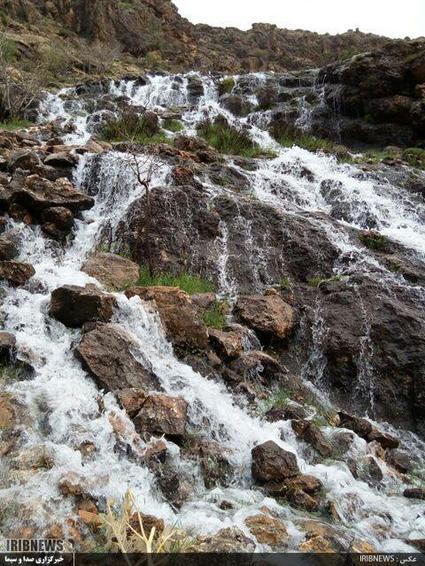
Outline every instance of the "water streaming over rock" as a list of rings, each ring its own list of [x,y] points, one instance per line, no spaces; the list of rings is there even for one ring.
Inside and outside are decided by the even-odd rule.
[[[133,457],[144,447],[137,438],[132,424],[111,394],[102,394],[71,353],[81,334],[48,317],[49,294],[60,285],[98,283],[80,270],[85,257],[104,236],[113,247],[117,242],[116,230],[134,201],[144,195],[123,152],[110,151],[99,157],[88,154],[81,157],[75,172],[75,184],[95,196],[96,206],[77,221],[74,240],[64,252],[48,244],[39,229],[13,223],[23,240],[20,259],[33,264],[37,272],[27,288],[8,289],[4,301],[5,329],[16,334],[19,357],[30,356],[36,372],[32,379],[7,385],[6,390],[18,398],[31,418],[22,443],[22,451],[44,447],[52,462],[50,467],[21,478],[16,472],[2,472],[0,503],[16,510],[16,514],[9,512],[4,527],[8,529],[19,527],[24,507],[42,528],[73,514],[70,502],[59,494],[57,482],[67,471],[79,475],[91,494],[102,499],[121,498],[130,486],[142,511],[161,517],[193,533],[209,533],[234,524],[250,535],[243,520],[266,505],[286,522],[290,535],[289,548],[295,548],[302,536],[299,524],[301,513],[266,497],[251,484],[251,447],[268,439],[297,454],[300,470],[318,477],[341,519],[341,529],[386,551],[409,550],[405,540],[425,537],[424,504],[400,497],[401,481],[386,469],[379,489],[353,477],[344,460],[315,463],[305,456],[303,443],[296,438],[287,421],[270,423],[253,414],[220,382],[202,376],[176,358],[163,333],[157,313],[139,299],[116,294],[120,306],[114,321],[133,335],[139,348],[135,356],[150,364],[166,392],[183,397],[189,403],[189,421],[193,431],[202,429],[210,440],[218,441],[229,452],[233,471],[230,486],[207,490],[200,480],[199,466],[192,462],[187,469],[194,492],[178,512],[163,500],[151,472]],[[347,235],[340,225],[350,228],[375,228],[420,256],[425,256],[424,206],[407,194],[358,173],[354,166],[338,164],[334,157],[314,154],[300,148],[282,149],[266,132],[267,112],[254,112],[242,119],[222,107],[214,78],[192,74],[184,76],[148,76],[146,80],[110,82],[95,87],[112,100],[125,95],[134,106],[166,111],[180,106],[184,133],[193,135],[200,120],[223,114],[232,125],[246,129],[257,143],[276,152],[276,158],[260,160],[252,172],[228,158],[228,162],[248,180],[248,197],[255,202],[265,203],[316,227],[338,249],[340,264],[336,263],[335,275],[345,275],[360,268],[386,280],[394,288],[407,285]],[[264,226],[263,241],[257,240],[252,224],[241,218],[221,223],[213,254],[220,293],[235,301],[240,287],[231,260],[229,235],[235,227],[243,233],[244,253],[252,264],[253,284],[260,292],[272,282],[267,261],[267,226]],[[90,108],[91,92],[80,96],[74,88],[47,95],[40,109],[40,121],[58,120],[64,126],[74,126],[64,139],[69,144],[86,143],[96,122]],[[321,346],[326,334],[319,298],[315,307],[312,349],[305,367],[305,377],[326,394],[329,384],[324,383],[325,358]],[[365,307],[362,345],[357,383],[373,409],[373,352]],[[247,91],[251,85],[265,83],[266,75],[236,77],[235,93],[242,86]],[[171,167],[164,161],[153,180],[153,186],[168,186]],[[357,437],[349,452],[354,459],[366,456],[371,450],[365,441]],[[112,420],[118,416],[125,425],[128,444],[117,442]],[[300,99],[300,124],[307,128],[311,109],[303,93]],[[213,201],[227,190],[205,179],[205,189]],[[94,443],[94,456],[86,462],[78,448],[85,442]],[[180,448],[169,443],[174,464],[180,461]],[[201,83],[203,94],[194,97],[191,85],[195,80]],[[420,453],[423,444],[413,436],[408,442]],[[233,504],[226,512],[218,506],[223,499]],[[339,430],[328,428],[329,439]]]

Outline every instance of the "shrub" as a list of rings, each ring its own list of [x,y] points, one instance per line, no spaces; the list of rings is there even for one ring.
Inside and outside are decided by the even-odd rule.
[[[150,275],[148,269],[143,266],[140,270],[138,285],[143,287],[158,286],[163,286],[178,287],[190,295],[197,293],[206,293],[214,291],[214,285],[209,281],[201,278],[201,277],[187,273],[183,273],[179,275],[175,275],[168,273],[164,273],[153,276]]]
[[[368,231],[364,231],[359,233],[359,239],[363,245],[369,249],[376,251],[386,251],[388,246],[387,238],[383,235],[373,230]]]
[[[271,156],[271,153],[262,149],[258,144],[251,140],[248,134],[230,126],[225,118],[218,118],[213,122],[207,120],[201,123],[198,127],[197,132],[202,137],[213,147],[222,153],[232,155],[238,155],[249,158],[265,156]]]
[[[425,149],[417,148],[409,148],[404,150],[402,156],[403,158],[410,166],[425,169]]]
[[[163,127],[164,129],[172,132],[175,133],[181,132],[184,128],[184,127],[181,121],[176,119],[168,118],[163,121]]]
[[[167,140],[166,136],[160,132],[157,115],[147,112],[141,116],[134,112],[128,111],[115,118],[108,120],[101,129],[101,136],[103,140],[117,142],[126,141],[130,141],[144,145],[148,144],[166,142]]]
[[[229,94],[232,92],[235,85],[235,80],[231,77],[227,77],[222,79],[219,83],[218,88],[218,92],[220,96],[224,95],[225,94]]]
[[[214,306],[204,311],[202,316],[202,320],[207,327],[214,328],[218,330],[222,330],[226,324],[226,318],[223,312],[223,303],[219,301],[215,301]]]

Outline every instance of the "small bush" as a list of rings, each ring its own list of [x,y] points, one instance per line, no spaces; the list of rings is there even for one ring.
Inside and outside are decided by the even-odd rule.
[[[238,130],[230,126],[226,120],[222,118],[218,118],[213,122],[209,121],[205,121],[198,126],[197,133],[202,137],[213,147],[222,153],[230,155],[238,155],[249,158],[271,156],[270,152],[263,150],[257,143],[253,142],[247,133]]]
[[[219,95],[221,96],[225,94],[230,94],[233,90],[235,86],[235,80],[231,77],[227,77],[222,79],[219,83],[218,88]]]
[[[382,252],[387,250],[388,244],[387,238],[383,235],[375,231],[372,230],[368,231],[364,231],[359,234],[359,239],[364,246],[371,250],[376,251],[380,251]]]
[[[182,131],[184,127],[181,121],[176,119],[169,118],[164,120],[163,124],[163,128],[174,133],[178,133]]]
[[[163,273],[152,277],[146,267],[141,267],[140,272],[139,279],[137,284],[142,287],[161,286],[178,287],[190,295],[197,293],[206,293],[214,291],[214,287],[211,282],[194,275],[187,273],[183,273],[179,275],[175,275],[168,273]]]
[[[140,116],[134,112],[124,112],[119,116],[108,121],[101,129],[101,138],[107,141],[119,142],[126,141],[131,141],[142,145],[167,142],[167,137],[159,130],[158,120],[156,115],[148,112]]]
[[[202,316],[202,320],[207,327],[213,328],[218,330],[222,330],[226,324],[226,320],[225,316],[223,312],[223,303],[216,301],[213,307],[210,308],[205,311]]]

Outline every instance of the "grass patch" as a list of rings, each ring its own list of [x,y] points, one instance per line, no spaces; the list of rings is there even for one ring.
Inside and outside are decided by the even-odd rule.
[[[290,290],[292,286],[291,287],[291,282],[289,277],[287,276],[285,276],[281,278],[278,283],[281,289],[286,290]]]
[[[168,273],[163,273],[152,277],[146,267],[142,267],[140,270],[139,278],[137,285],[142,287],[161,286],[178,287],[190,295],[197,293],[206,293],[214,291],[214,287],[211,282],[195,275],[187,273],[183,273],[179,275],[175,275]]]
[[[289,124],[279,123],[275,123],[271,128],[270,133],[275,140],[283,147],[290,148],[294,146],[297,146],[312,152],[320,151],[333,154],[341,161],[350,161],[351,157],[347,149],[343,146],[326,139],[317,137],[303,132],[296,127]]]
[[[222,79],[219,83],[218,88],[219,95],[221,96],[225,94],[229,94],[232,92],[235,85],[235,80],[231,77],[227,77]]]
[[[404,150],[402,156],[403,160],[407,162],[410,166],[415,167],[422,169],[425,169],[425,149],[417,148],[409,148]]]
[[[388,242],[387,238],[383,235],[375,231],[371,230],[369,231],[364,231],[359,234],[359,239],[362,244],[370,250],[383,252],[387,250],[388,246]]]
[[[126,112],[117,117],[112,119],[105,123],[101,130],[100,135],[103,140],[111,142],[116,142],[131,141],[143,145],[168,142],[168,139],[164,133],[160,131],[157,115],[150,113],[146,113],[140,116],[133,112]]]
[[[202,318],[203,321],[206,326],[212,328],[219,330],[222,330],[226,324],[226,318],[223,312],[223,303],[216,301],[214,304],[214,306],[204,311]]]
[[[198,126],[197,133],[203,138],[213,147],[224,154],[231,155],[237,155],[248,158],[263,157],[268,157],[275,156],[275,153],[263,149],[256,143],[252,141],[248,134],[231,127],[225,119],[221,118],[217,118],[214,122],[209,121],[205,121]]]
[[[342,281],[343,279],[344,278],[338,275],[329,278],[325,278],[321,276],[317,276],[310,278],[307,282],[308,286],[314,288],[319,288],[323,283],[334,282]]]
[[[15,118],[17,119],[12,119],[2,122],[0,122],[0,130],[13,131],[25,128],[27,128],[33,125],[31,121],[23,119],[21,119]]]
[[[163,121],[163,128],[174,133],[178,133],[182,131],[184,127],[181,121],[176,119],[168,118]]]

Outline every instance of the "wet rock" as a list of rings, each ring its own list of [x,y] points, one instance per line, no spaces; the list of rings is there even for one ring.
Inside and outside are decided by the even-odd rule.
[[[205,485],[208,490],[218,486],[228,486],[233,474],[233,470],[229,460],[229,451],[224,449],[219,443],[210,441],[196,440],[186,441],[185,452],[187,452],[189,457],[196,458],[199,462]]]
[[[401,442],[394,436],[388,433],[383,432],[379,430],[372,426],[372,430],[369,434],[367,440],[370,442],[376,441],[385,449],[391,449],[398,448]]]
[[[184,475],[180,470],[176,470],[169,466],[167,465],[161,466],[156,478],[159,485],[166,500],[178,509],[180,509],[184,504],[193,494],[193,481]]]
[[[139,277],[139,266],[135,263],[118,255],[110,253],[102,253],[98,252],[90,256],[83,266],[82,271],[95,278],[107,288],[116,291],[122,290],[126,286],[137,281]]]
[[[352,430],[359,436],[367,440],[369,436],[372,432],[372,424],[367,420],[363,418],[357,417],[343,412],[339,412],[340,422],[341,427],[346,428]]]
[[[173,397],[163,394],[151,394],[146,399],[143,404],[141,409],[133,419],[137,431],[141,433],[148,433],[161,435],[163,434],[172,437],[180,437],[185,434],[187,418],[187,403],[184,399],[177,397]]]
[[[248,100],[242,96],[234,94],[228,94],[221,97],[220,101],[223,106],[237,116],[244,117],[251,113],[254,109],[254,105]]]
[[[313,476],[301,474],[288,479],[283,482],[278,483],[272,482],[266,483],[263,488],[267,494],[272,496],[286,499],[293,507],[311,512],[317,511],[320,507],[321,503],[321,499],[320,494],[323,487],[322,482]]]
[[[52,207],[47,209],[42,213],[41,217],[41,221],[43,224],[42,228],[46,229],[46,223],[49,227],[53,224],[53,228],[48,228],[52,231],[54,229],[59,237],[63,237],[70,233],[73,227],[74,223],[74,218],[72,212],[68,208],[64,207]]]
[[[40,159],[36,152],[31,150],[25,149],[21,149],[11,154],[9,160],[8,167],[11,172],[15,171],[17,169],[21,169],[35,173],[42,164]]]
[[[398,449],[393,449],[388,452],[387,457],[387,462],[397,470],[403,473],[407,473],[411,471],[413,467],[413,463],[411,458],[408,452]]]
[[[0,280],[4,280],[12,285],[17,286],[23,285],[35,274],[35,270],[32,265],[16,261],[0,261]]]
[[[16,338],[12,333],[0,331],[0,361],[9,361],[16,353]]]
[[[138,512],[140,513],[135,512],[130,519],[130,525],[134,531],[141,534],[144,532],[149,537],[155,528],[155,536],[161,535],[164,532],[165,526],[164,520],[156,517],[152,515],[148,515]],[[141,521],[143,528],[143,532],[141,528],[140,523]]]
[[[52,292],[51,297],[49,315],[58,320],[68,327],[81,327],[85,322],[95,321],[108,322],[112,317],[117,304],[115,297],[102,292],[94,285],[89,284],[83,287],[68,285],[57,289]]]
[[[231,359],[240,356],[244,350],[243,340],[244,336],[241,332],[233,331],[224,331],[211,328],[208,330],[209,340],[215,352],[224,359]]]
[[[134,356],[132,352],[138,352],[139,349],[132,336],[114,324],[104,324],[84,335],[75,352],[76,357],[82,362],[83,366],[92,376],[100,387],[110,391],[132,388],[139,388],[149,390],[158,388],[158,381],[149,368],[144,367]]]
[[[259,544],[265,544],[272,547],[283,549],[288,547],[289,535],[285,525],[279,519],[263,514],[248,517],[245,521],[246,525]]]
[[[249,538],[239,529],[235,527],[231,527],[224,529],[222,529],[213,535],[198,538],[196,542],[197,551],[205,553],[241,553],[254,552],[255,548],[255,543]]]
[[[268,441],[252,449],[252,474],[254,479],[261,483],[282,481],[299,473],[296,455],[281,448],[274,441]]]
[[[13,260],[19,253],[17,245],[14,241],[6,236],[2,236],[0,239],[0,260]]]
[[[425,488],[406,488],[403,493],[404,497],[411,499],[416,499],[425,500]]]
[[[0,394],[0,431],[6,431],[11,429],[16,425],[17,415],[14,406],[11,400],[7,394]]]
[[[305,540],[300,544],[299,549],[300,552],[317,553],[327,553],[342,552],[346,551],[347,542],[340,531],[334,527],[325,523],[321,523],[317,521],[309,520],[301,520],[297,526],[306,533]]]
[[[73,214],[77,214],[82,211],[92,208],[94,204],[93,198],[75,189],[69,180],[62,178],[52,182],[42,178],[37,175],[32,175],[27,177],[22,185],[18,182],[12,182],[13,193],[11,197],[11,202],[18,204],[27,209],[36,216],[40,216],[44,210],[54,207],[64,207],[70,210]]]
[[[128,389],[122,389],[116,393],[118,399],[121,405],[126,411],[130,418],[134,418],[140,410],[145,402],[147,398],[147,393],[142,389],[130,388]]]
[[[136,296],[140,297],[143,301],[154,301],[165,329],[167,336],[173,343],[178,348],[182,350],[205,350],[208,346],[208,334],[205,326],[199,318],[197,310],[191,301],[190,296],[179,288],[171,287],[132,287],[126,291],[126,296],[130,298]]]
[[[350,462],[352,472],[355,477],[364,481],[373,486],[382,481],[384,476],[380,466],[379,465],[377,460],[371,455],[365,456]]]
[[[58,488],[61,494],[65,496],[81,496],[85,493],[85,489],[82,484],[83,484],[83,479],[75,473],[69,473],[60,479],[58,484]]]
[[[72,168],[77,164],[77,159],[71,153],[67,152],[56,152],[47,156],[44,160],[44,164],[56,168],[63,169],[67,169]]]
[[[261,351],[252,351],[243,354],[229,365],[231,370],[241,378],[248,381],[259,380],[264,383],[269,383],[274,379],[285,373],[286,373],[283,367],[275,359]]]
[[[304,441],[312,446],[322,456],[326,458],[331,456],[332,452],[332,448],[330,444],[326,439],[324,435],[318,426],[311,422],[308,422],[307,425],[303,431],[302,437]]]
[[[235,310],[236,315],[249,327],[253,329],[260,337],[268,339],[287,339],[294,325],[294,315],[293,308],[288,304],[282,300],[278,293],[274,290],[270,290],[263,296],[250,296],[240,297],[236,305]]]
[[[276,422],[280,420],[296,420],[301,421],[307,418],[307,413],[305,409],[300,405],[291,401],[290,403],[283,407],[278,406],[272,407],[265,415],[268,421],[272,422]]]

